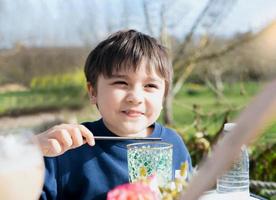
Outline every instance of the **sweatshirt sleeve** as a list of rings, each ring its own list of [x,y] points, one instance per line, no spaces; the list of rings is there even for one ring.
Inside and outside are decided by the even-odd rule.
[[[40,199],[41,200],[57,200],[58,189],[57,170],[58,172],[57,165],[57,159],[55,158],[44,157],[45,169],[45,175],[43,189]]]
[[[193,169],[192,164],[192,162],[189,151],[188,150],[182,138],[178,135],[177,134],[178,138],[177,142],[178,144],[177,146],[179,147],[174,151],[176,151],[175,154],[177,155],[178,159],[181,159],[181,156],[183,160],[182,160],[181,164],[186,161],[187,161],[189,166],[189,170],[191,173]]]
[[[189,172],[192,172],[193,168],[192,166],[192,162],[189,151],[188,150],[181,136],[175,131],[169,128],[162,126],[162,137],[164,142],[167,142],[173,144],[173,166],[174,170],[179,170],[182,163],[186,162],[187,160],[189,167]]]

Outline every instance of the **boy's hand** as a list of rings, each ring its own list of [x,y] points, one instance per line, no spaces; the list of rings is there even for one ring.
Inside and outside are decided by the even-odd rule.
[[[42,133],[36,136],[41,149],[44,156],[51,157],[57,156],[62,154],[66,151],[80,146],[86,143],[87,143],[92,146],[95,144],[94,138],[93,135],[85,126],[77,124],[62,124],[53,127]]]

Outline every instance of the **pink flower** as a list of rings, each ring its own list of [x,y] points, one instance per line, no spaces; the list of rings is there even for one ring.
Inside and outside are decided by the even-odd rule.
[[[129,183],[117,186],[117,187],[112,190],[108,192],[107,199],[108,200],[159,200],[157,193],[156,193],[146,184],[142,182],[136,182],[134,183]]]

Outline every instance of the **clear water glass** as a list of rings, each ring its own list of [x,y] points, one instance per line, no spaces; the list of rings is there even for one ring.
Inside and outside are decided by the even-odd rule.
[[[134,182],[143,178],[144,177],[148,177],[152,175],[156,175],[158,182],[162,187],[172,180],[172,165],[173,145],[168,143],[162,142],[143,142],[141,143],[135,143],[127,145],[128,170],[130,182]]]
[[[249,176],[249,158],[246,146],[244,145],[243,145],[239,156],[234,162],[231,168],[221,176],[217,178],[217,185],[216,189],[218,193],[241,192],[249,196],[249,187],[250,183]],[[231,130],[237,125],[234,123],[226,123],[225,125],[224,123],[224,128],[222,133],[223,135],[228,134],[232,131]]]
[[[227,172],[217,179],[217,187],[216,189],[218,193],[239,192],[244,192],[248,194],[249,196],[249,187],[250,183],[249,178],[249,158],[246,146],[242,146],[240,155],[239,156],[234,162],[232,166]]]

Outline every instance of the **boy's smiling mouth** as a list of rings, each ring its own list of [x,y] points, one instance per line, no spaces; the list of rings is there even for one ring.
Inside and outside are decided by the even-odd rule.
[[[143,115],[144,115],[144,113],[140,111],[136,110],[124,110],[121,112],[129,117],[139,117]]]

